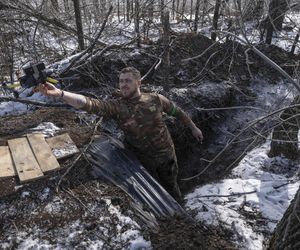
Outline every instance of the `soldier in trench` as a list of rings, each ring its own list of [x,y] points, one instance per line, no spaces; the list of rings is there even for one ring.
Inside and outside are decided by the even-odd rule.
[[[47,96],[59,97],[64,101],[73,107],[116,120],[119,126],[123,130],[125,137],[125,144],[137,157],[141,163],[156,180],[178,201],[182,201],[181,193],[177,182],[178,166],[173,142],[167,127],[162,118],[163,113],[176,117],[186,126],[190,128],[193,135],[202,144],[203,136],[201,131],[194,123],[184,111],[168,99],[162,95],[154,93],[142,93],[140,89],[141,83],[141,75],[139,71],[133,67],[128,67],[121,70],[119,77],[119,86],[121,94],[121,98],[105,101],[96,99],[58,89],[54,85],[47,83],[40,85],[40,91]]]

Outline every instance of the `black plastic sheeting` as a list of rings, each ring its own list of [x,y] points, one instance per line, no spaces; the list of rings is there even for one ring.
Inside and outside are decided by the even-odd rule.
[[[181,216],[186,213],[183,209],[176,201],[146,170],[132,153],[124,147],[123,143],[113,137],[106,135],[102,135],[89,146],[87,153],[87,158],[93,166],[94,172],[97,176],[107,180],[119,187],[129,195],[134,201],[133,206],[140,214],[145,221],[152,226],[156,227],[156,222],[155,218],[162,218],[177,215]]]

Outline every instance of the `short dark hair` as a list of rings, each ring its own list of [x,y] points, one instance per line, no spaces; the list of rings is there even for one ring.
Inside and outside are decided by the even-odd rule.
[[[132,73],[132,75],[137,79],[135,80],[140,80],[141,78],[141,74],[139,70],[138,70],[134,67],[127,67],[123,68],[120,72],[120,74],[128,73]]]

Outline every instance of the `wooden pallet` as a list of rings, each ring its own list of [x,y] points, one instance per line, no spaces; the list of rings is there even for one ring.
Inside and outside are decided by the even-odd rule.
[[[65,134],[53,137],[46,140],[42,134],[27,134],[25,137],[13,139],[7,141],[8,146],[0,146],[0,178],[12,177],[18,175],[19,179],[21,183],[27,182],[41,178],[49,171],[58,170],[60,166],[57,160],[71,155],[80,151],[78,149],[68,134]]]
[[[0,146],[0,173],[1,177],[8,177],[15,176],[16,174],[16,173],[11,156],[9,152],[9,150],[8,146]]]

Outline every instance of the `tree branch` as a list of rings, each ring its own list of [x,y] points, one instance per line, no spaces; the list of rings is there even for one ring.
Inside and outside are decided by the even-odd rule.
[[[227,197],[236,196],[240,196],[248,194],[256,193],[258,191],[256,190],[253,191],[245,192],[231,193],[233,194],[223,195],[205,195],[197,196],[197,198],[200,197],[198,198],[202,198],[217,197]]]
[[[50,107],[69,107],[69,105],[62,103],[53,104],[44,102],[34,101],[23,99],[16,98],[10,97],[0,97],[0,102],[17,102],[25,104],[33,105],[37,106]]]
[[[296,89],[300,92],[300,87],[296,81],[285,71],[277,64],[272,60],[256,48],[249,42],[245,40],[230,32],[224,31],[218,31],[219,33],[223,33],[234,37],[253,50],[253,52],[257,54],[259,56],[272,67],[275,69],[292,83]]]
[[[218,159],[226,150],[235,140],[247,130],[252,127],[256,124],[268,118],[269,117],[281,112],[287,109],[293,108],[300,107],[300,104],[296,104],[294,105],[290,105],[290,106],[279,109],[265,116],[261,117],[258,118],[249,124],[230,140],[224,148],[216,155],[202,171],[195,175],[190,177],[181,179],[181,181],[188,181],[196,178],[200,176]]]
[[[71,69],[74,65],[77,62],[86,54],[92,51],[97,42],[101,35],[106,25],[108,18],[111,13],[113,8],[112,5],[111,5],[106,15],[99,32],[92,43],[91,42],[90,46],[77,57],[72,61],[68,67],[59,74],[59,75],[63,75]]]

